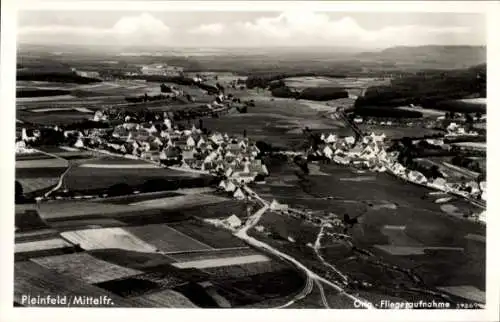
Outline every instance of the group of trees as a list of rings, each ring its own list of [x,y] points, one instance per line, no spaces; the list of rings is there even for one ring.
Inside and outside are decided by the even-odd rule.
[[[282,79],[278,82],[273,84],[271,92],[274,97],[288,98],[303,99],[317,101],[324,101],[331,100],[348,97],[348,93],[345,89],[334,87],[309,87],[299,91],[291,89],[287,86],[282,84]]]
[[[307,72],[297,72],[275,73],[256,73],[252,75],[248,76],[245,82],[247,88],[251,89],[256,87],[261,88],[267,88],[277,81],[281,81],[286,78],[293,77],[304,77],[323,76],[335,78],[345,78],[346,74],[336,72],[324,71],[313,71]],[[273,86],[277,87],[281,87],[284,83],[279,82]]]
[[[21,70],[17,72],[16,79],[19,81],[35,81],[58,82],[66,83],[87,84],[101,82],[101,80],[99,79],[81,76],[72,71],[64,72],[59,72],[43,71],[27,69],[28,70]]]
[[[125,100],[130,103],[150,102],[152,101],[165,100],[170,98],[170,96],[166,95],[158,94],[160,95],[149,95],[146,93],[143,95],[132,97],[125,97]]]
[[[208,177],[194,178],[166,179],[160,178],[156,178],[145,181],[143,184],[133,187],[126,183],[118,183],[102,191],[102,193],[106,193],[108,196],[113,197],[133,194],[133,190],[138,190],[143,193],[174,190],[184,188],[203,187],[213,183],[214,179],[207,176]]]
[[[485,174],[486,172],[485,164],[476,159],[462,156],[463,155],[457,155],[451,160],[452,164],[457,166],[462,167],[481,174]]]
[[[420,72],[413,75],[391,80],[391,85],[387,86],[376,86],[368,88],[364,96],[358,98],[355,103],[355,107],[360,108],[377,106],[394,107],[412,104],[418,105],[429,108],[438,108],[451,110],[462,107],[441,106],[442,102],[469,97],[475,95],[485,98],[486,90],[486,64],[459,70],[437,71],[438,70]]]
[[[16,92],[16,97],[20,98],[27,97],[42,97],[49,96],[66,95],[71,93],[72,92],[68,90],[52,89],[17,89]]]
[[[410,119],[411,118],[420,118],[424,115],[419,111],[414,111],[399,109],[392,108],[383,106],[359,106],[359,105],[354,108],[352,115],[356,116],[367,117],[378,117]]]

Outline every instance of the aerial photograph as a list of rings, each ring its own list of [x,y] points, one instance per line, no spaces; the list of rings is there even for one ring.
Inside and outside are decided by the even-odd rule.
[[[13,274],[13,307],[76,307],[302,309],[484,309],[486,305],[486,100],[486,17],[480,13],[289,11],[147,11],[121,11],[118,5],[115,10],[21,10],[17,17],[15,181],[15,232]]]

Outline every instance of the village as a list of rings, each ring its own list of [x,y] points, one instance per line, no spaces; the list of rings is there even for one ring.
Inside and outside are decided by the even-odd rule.
[[[487,196],[486,181],[483,179],[478,181],[456,182],[447,179],[439,173],[433,177],[425,175],[419,171],[408,168],[399,161],[400,152],[396,150],[390,152],[385,133],[378,135],[372,132],[371,134],[356,138],[352,136],[342,138],[338,137],[334,134],[321,134],[320,141],[322,142],[314,149],[310,148],[308,152],[309,159],[316,160],[324,160],[345,166],[351,166],[360,169],[361,171],[386,172],[406,181],[416,184],[421,185],[444,192],[464,197],[473,201],[477,200],[486,201]],[[461,134],[477,135],[476,133],[465,132],[463,128],[454,125],[449,127],[448,132],[446,136],[454,136],[457,132]],[[442,141],[437,139],[425,139],[426,143],[449,149],[453,147],[445,145]]]
[[[64,131],[56,127],[54,131],[62,131],[65,139],[63,145],[71,145],[71,148],[95,150],[107,154],[112,154],[132,159],[140,159],[160,166],[183,171],[204,173],[227,178],[220,183],[224,190],[233,194],[237,198],[245,198],[239,186],[258,180],[262,181],[270,173],[259,157],[259,150],[253,141],[244,135],[240,137],[230,136],[224,133],[214,132],[209,134],[205,133],[194,125],[189,129],[182,130],[175,126],[165,113],[163,117],[155,122],[139,122],[128,115],[124,117],[124,122],[115,126],[111,131],[106,128],[102,129],[68,130]],[[16,144],[17,150],[26,150],[30,143],[40,138],[40,130],[28,131],[23,128],[21,138]],[[94,119],[109,119],[105,111],[97,111]]]

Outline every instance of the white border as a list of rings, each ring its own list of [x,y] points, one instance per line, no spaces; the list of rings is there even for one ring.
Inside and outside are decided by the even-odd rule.
[[[266,2],[214,1],[140,1],[134,2],[112,1],[61,1],[3,0],[1,4],[1,56],[0,65],[1,71],[0,94],[1,103],[0,134],[3,150],[1,154],[0,194],[2,209],[0,213],[1,262],[0,301],[0,321],[51,321],[55,319],[67,320],[103,320],[111,318],[118,320],[140,321],[147,317],[159,321],[216,320],[225,319],[237,321],[261,321],[265,320],[280,321],[308,320],[323,321],[341,320],[358,321],[376,320],[385,321],[422,321],[426,320],[461,321],[499,321],[499,288],[500,284],[497,249],[498,251],[499,218],[495,211],[500,209],[498,194],[498,149],[496,145],[500,138],[499,127],[495,121],[500,120],[499,79],[499,22],[500,4],[495,1],[378,1],[295,2],[275,1]],[[104,10],[145,11],[153,11],[281,11],[292,8],[305,8],[316,11],[371,12],[439,12],[488,13],[488,103],[488,190],[490,198],[488,205],[487,250],[487,306],[486,310],[435,311],[377,311],[349,310],[246,310],[234,309],[230,310],[132,309],[29,309],[12,309],[13,286],[12,282],[13,270],[13,241],[14,209],[13,211],[14,153],[15,113],[16,9],[39,10]]]

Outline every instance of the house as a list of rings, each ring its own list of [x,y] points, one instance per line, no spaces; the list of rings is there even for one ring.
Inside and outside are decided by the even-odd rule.
[[[36,136],[34,135],[34,131],[30,129],[22,128],[21,135],[21,139],[26,142],[33,141],[36,139]]]
[[[193,139],[190,135],[186,141],[186,144],[187,148],[191,149],[195,147],[196,145],[196,143],[194,139]]]
[[[237,188],[233,195],[233,197],[239,200],[241,200],[245,199],[245,195],[244,194],[240,188]]]
[[[101,110],[100,112],[99,110],[95,112],[93,119],[93,121],[98,122],[102,121],[106,121],[107,119],[107,115],[105,115]]]
[[[243,150],[247,148],[247,143],[243,140],[241,140],[238,144],[239,148]]]
[[[182,157],[187,163],[188,161],[189,160],[193,160],[196,158],[194,157],[195,151],[193,150],[183,150],[182,153]]]
[[[427,183],[427,178],[421,173],[417,171],[410,171],[408,174],[408,178],[409,180],[420,184],[424,184]]]
[[[330,135],[326,138],[326,143],[331,144],[337,141],[337,136],[332,134],[328,134]]]
[[[235,215],[234,214],[224,220],[224,224],[234,229],[239,227],[242,225],[242,221]]]
[[[127,122],[122,124],[123,128],[125,128],[125,129],[130,131],[133,130],[139,130],[140,126],[139,124],[135,123],[127,123]]]
[[[376,153],[374,149],[369,145],[367,147],[366,146],[362,152],[361,151],[360,157],[366,160],[371,159],[376,157]]]
[[[177,149],[172,146],[170,146],[165,148],[160,152],[159,157],[160,160],[166,160],[170,161],[175,160],[179,157],[179,153],[178,153]]]
[[[343,156],[336,155],[333,157],[333,161],[339,164],[346,165],[347,165],[351,162],[350,161],[347,157]]]
[[[20,153],[17,151],[20,151],[24,149],[26,149],[26,145],[25,141],[21,141],[23,140],[19,141],[18,141],[15,143],[16,153]]]
[[[328,158],[328,159],[332,159],[333,155],[333,151],[329,146],[325,146],[322,152],[324,156]]]
[[[261,173],[267,176],[268,174],[269,176],[269,172],[266,165],[264,164],[263,163]]]
[[[351,136],[347,137],[345,137],[344,140],[345,143],[349,145],[353,145],[355,142],[355,138]]]
[[[219,133],[215,133],[210,136],[210,140],[216,144],[219,145],[224,142],[224,137]]]
[[[229,192],[234,192],[236,189],[237,188],[232,181],[229,180],[226,185],[226,190],[224,191]]]
[[[288,210],[288,205],[284,204],[282,204],[278,203],[275,199],[273,199],[270,205],[270,209],[275,211],[279,211]]]
[[[234,172],[232,176],[230,177],[232,178],[236,181],[242,184],[247,184],[253,182],[255,179],[256,174],[241,172]]]
[[[206,146],[206,141],[202,138],[204,137],[200,137],[200,138],[196,144],[197,149],[198,148],[201,148],[205,146]]]
[[[164,122],[164,124],[167,128],[169,130],[173,129],[172,128],[172,123],[170,119],[166,118],[165,117],[163,124]]]
[[[151,125],[146,131],[151,135],[158,132],[158,130],[155,125]]]
[[[252,156],[257,157],[260,152],[260,151],[256,145],[250,145],[249,149],[248,147],[248,151]]]

